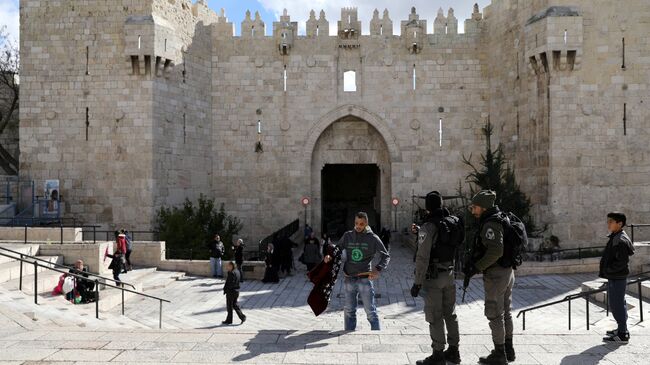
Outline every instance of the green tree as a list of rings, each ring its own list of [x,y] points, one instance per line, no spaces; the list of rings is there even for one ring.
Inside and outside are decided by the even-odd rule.
[[[493,133],[493,127],[488,117],[488,120],[482,130],[486,143],[485,153],[481,155],[480,166],[476,166],[471,162],[472,156],[467,157],[463,156],[463,162],[470,167],[471,173],[467,175],[466,180],[470,185],[470,195],[473,196],[477,191],[488,189],[496,192],[496,203],[502,210],[512,212],[517,216],[525,223],[527,231],[530,235],[535,229],[533,219],[530,213],[531,205],[530,200],[520,188],[516,180],[515,173],[504,153],[502,144],[499,144],[496,149],[492,149],[491,142],[491,137]]]
[[[161,239],[166,242],[166,247],[169,252],[168,258],[188,258],[191,249],[193,258],[200,259],[207,259],[210,255],[206,244],[213,238],[215,234],[219,234],[226,247],[226,258],[232,257],[231,246],[233,237],[241,231],[242,225],[239,219],[226,213],[223,203],[217,210],[214,200],[201,195],[196,205],[187,198],[181,207],[161,207],[157,213],[156,227]]]

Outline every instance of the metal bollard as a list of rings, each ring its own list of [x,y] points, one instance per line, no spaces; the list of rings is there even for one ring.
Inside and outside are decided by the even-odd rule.
[[[95,281],[95,290],[96,296],[95,300],[96,306],[95,304],[96,315],[96,319],[99,319],[99,282],[97,278]]]
[[[38,304],[38,265],[37,261],[34,261],[34,289],[34,303],[37,304]]]

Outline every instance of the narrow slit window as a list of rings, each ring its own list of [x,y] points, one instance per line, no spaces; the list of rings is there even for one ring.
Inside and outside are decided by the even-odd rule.
[[[622,67],[620,68],[624,69],[626,68],[625,59],[625,39],[623,36],[622,41]]]
[[[89,139],[89,109],[90,108],[86,107],[85,116],[85,136],[87,142]]]
[[[167,49],[167,39],[165,39],[164,42],[164,50],[166,53]]]
[[[182,82],[185,83],[186,83],[186,75],[187,73],[186,68],[186,64],[184,61],[183,65],[182,76]]]
[[[89,46],[86,46],[86,67],[85,74],[88,75],[89,75]]]
[[[380,25],[380,29],[378,30],[380,30],[379,34],[382,35],[383,35],[383,25]]]
[[[442,147],[443,129],[442,128],[442,118],[439,118],[439,147]]]
[[[627,122],[626,107],[626,103],[624,103],[623,108],[623,127],[624,135],[627,135]]]
[[[317,24],[316,29],[316,35],[318,38],[319,34],[319,27]]]
[[[351,24],[351,15],[348,15],[348,23]]]
[[[568,38],[568,32],[566,28],[564,31],[564,43],[566,46]]]
[[[141,36],[138,36],[138,49],[141,49]]]
[[[184,112],[183,117],[183,142],[185,145],[186,141],[186,115]]]
[[[344,72],[344,92],[355,92],[357,91],[356,80],[356,72],[352,70]]]
[[[286,92],[287,90],[287,68],[285,64],[283,72],[283,91]]]
[[[416,68],[414,63],[412,71],[412,86],[413,90],[416,90]]]
[[[251,28],[251,36],[254,37],[255,35],[255,28],[253,25]]]

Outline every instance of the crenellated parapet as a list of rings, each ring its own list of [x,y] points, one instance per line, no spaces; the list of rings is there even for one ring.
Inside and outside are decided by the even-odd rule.
[[[296,22],[291,22],[290,17],[288,14],[287,9],[284,9],[283,14],[280,18],[280,22],[273,22],[273,36],[278,44],[278,48],[281,55],[288,55],[290,50],[293,46],[295,37],[297,39],[298,23]]]
[[[319,17],[320,18],[316,19],[314,10],[310,10],[310,16],[306,23],[306,33],[307,37],[329,37],[329,23],[326,18],[325,13],[322,9],[320,12]]]
[[[241,37],[245,39],[257,39],[264,38],[266,34],[266,29],[265,24],[261,18],[259,12],[255,11],[255,18],[251,20],[251,11],[247,10],[245,18],[241,23]]]
[[[379,12],[376,8],[373,13],[373,17],[370,23],[370,36],[383,36],[388,37],[393,35],[393,23],[389,16],[389,13],[387,9],[384,10],[382,19],[379,16]]]
[[[401,22],[401,35],[409,52],[415,54],[419,53],[425,44],[426,36],[427,24],[426,20],[420,20],[415,7],[412,7],[409,15],[409,19]]]

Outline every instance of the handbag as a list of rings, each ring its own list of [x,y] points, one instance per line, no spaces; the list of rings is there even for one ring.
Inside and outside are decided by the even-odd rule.
[[[74,290],[74,277],[70,276],[67,276],[64,280],[62,287],[62,290],[63,294],[67,294]]]

